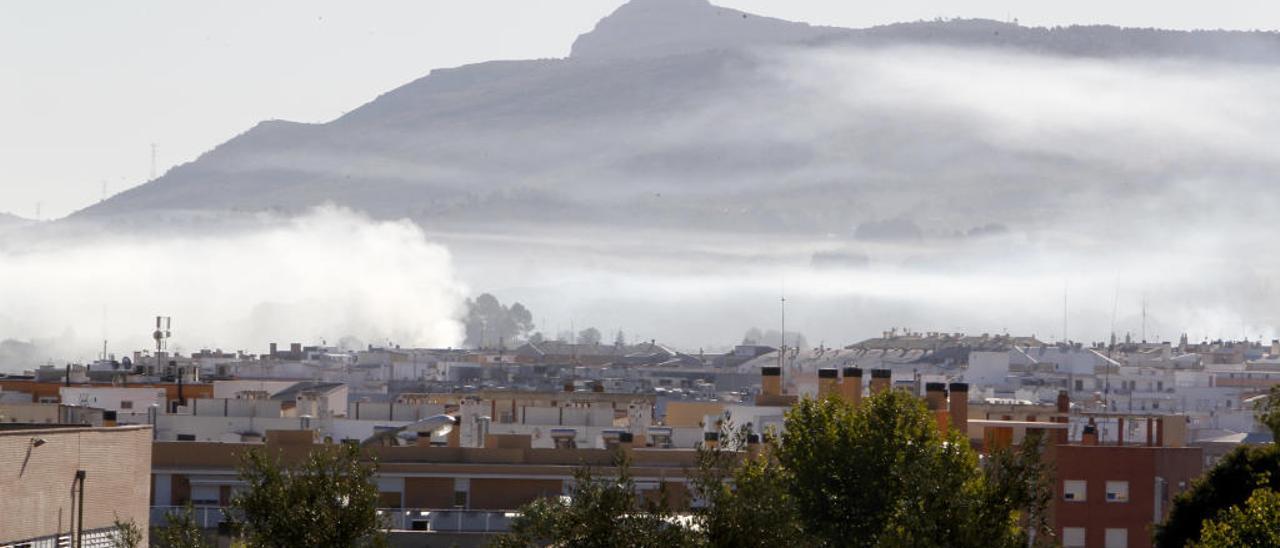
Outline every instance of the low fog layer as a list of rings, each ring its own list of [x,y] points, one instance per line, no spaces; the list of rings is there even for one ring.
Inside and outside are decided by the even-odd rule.
[[[150,336],[155,315],[173,316],[173,334],[169,349],[188,352],[208,347],[262,353],[270,341],[338,344],[345,336],[348,343],[454,346],[462,339],[458,318],[465,289],[454,276],[449,251],[430,242],[413,223],[374,221],[346,210],[326,208],[292,219],[257,218],[205,234],[180,230],[152,236],[75,230],[75,235],[44,234],[6,238],[0,251],[0,337],[34,345],[7,344],[6,349],[14,363],[0,363],[0,367],[31,367],[30,359],[93,359],[100,351],[104,337],[114,353],[153,347]]]
[[[0,269],[21,283],[7,284],[0,335],[51,337],[71,326],[80,341],[98,338],[102,304],[81,291],[99,270],[138,268],[158,247],[170,255],[210,245],[230,261],[246,247],[245,267],[223,268],[207,260],[147,269],[142,281],[120,273],[120,307],[139,309],[139,337],[154,313],[174,315],[180,332],[226,348],[287,338],[384,340],[445,345],[455,342],[460,290],[449,271],[445,245],[465,286],[529,306],[538,329],[549,334],[592,326],[694,350],[732,346],[749,327],[778,328],[780,294],[788,295],[788,331],[802,331],[810,343],[847,344],[894,326],[921,330],[1033,334],[1045,339],[1103,340],[1112,332],[1156,339],[1276,336],[1280,258],[1271,251],[1280,232],[1269,220],[1280,205],[1274,182],[1280,152],[1280,39],[1265,33],[1192,33],[1104,28],[1034,29],[983,21],[924,23],[852,31],[753,21],[695,0],[629,3],[578,42],[568,59],[486,63],[433,72],[325,125],[267,121],[187,165],[75,215],[66,225],[110,227],[95,243],[42,235],[46,246]],[[310,214],[294,224],[260,226],[256,216],[301,214],[328,201],[358,210],[385,224],[338,213],[340,230]],[[201,238],[143,237],[159,221],[201,226]],[[299,253],[252,256],[283,230],[300,238]],[[218,294],[209,310],[143,302],[152,286],[193,307]],[[283,282],[304,272],[320,276],[314,287]]]

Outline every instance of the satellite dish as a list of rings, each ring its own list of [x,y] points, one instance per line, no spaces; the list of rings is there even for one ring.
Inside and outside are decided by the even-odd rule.
[[[449,434],[453,429],[457,421],[455,417],[445,414],[440,414],[420,420],[405,426],[403,430],[414,432],[421,434],[428,433],[432,436],[441,436]]]

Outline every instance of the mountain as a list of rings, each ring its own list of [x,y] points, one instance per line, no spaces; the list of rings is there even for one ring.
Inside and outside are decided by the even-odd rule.
[[[1076,128],[1072,116],[1057,121],[1068,130],[1020,125],[1055,109],[1023,104],[1016,118],[988,100],[1002,97],[1013,105],[1027,98],[1016,90],[1058,77],[1066,86],[1097,79],[1100,92],[1113,95],[1132,85],[1162,95],[1164,74],[1195,74],[1203,63],[1229,73],[1244,62],[1273,67],[1280,59],[1280,37],[1273,33],[1128,29],[1104,26],[1037,28],[984,20],[927,21],[860,29],[814,27],[721,8],[702,0],[632,0],[575,41],[568,58],[493,62],[436,70],[326,124],[265,121],[189,163],[73,215],[74,219],[126,219],[148,211],[298,211],[330,201],[384,217],[410,217],[429,227],[502,229],[502,223],[685,227],[724,230],[851,233],[859,223],[909,218],[929,231],[964,231],[993,222],[1028,225],[1064,217],[1062,210],[1096,207],[1098,196],[1178,196],[1170,178],[1217,175],[1228,159],[1202,156],[1204,148],[1185,143],[1189,156],[1163,161],[1136,161],[1171,149],[1145,133],[1154,125],[1126,117],[1123,100],[1114,121]],[[1230,164],[1234,180],[1253,181],[1270,173],[1270,163]],[[1141,137],[1122,146],[1103,146],[1095,131],[1122,141],[1121,134]],[[1125,79],[1149,71],[1155,75],[1136,84]],[[993,134],[990,120],[1009,126]],[[1021,138],[1008,132],[1040,131]],[[919,84],[936,77],[942,85]],[[1123,146],[1137,147],[1121,158]]]
[[[27,225],[36,222],[7,212],[0,211],[0,229]]]

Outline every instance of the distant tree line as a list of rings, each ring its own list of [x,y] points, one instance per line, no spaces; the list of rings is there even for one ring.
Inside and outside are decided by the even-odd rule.
[[[535,326],[532,314],[525,306],[518,302],[508,306],[504,305],[492,294],[484,293],[473,299],[466,299],[466,315],[464,319],[465,335],[464,345],[473,348],[497,348],[501,346],[513,346],[528,339]]]

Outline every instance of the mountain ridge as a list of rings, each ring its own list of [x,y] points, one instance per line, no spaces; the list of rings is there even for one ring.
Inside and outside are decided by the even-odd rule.
[[[867,204],[906,184],[927,196],[938,183],[906,179],[871,151],[894,142],[914,146],[931,143],[942,134],[918,121],[882,122],[874,111],[848,129],[857,146],[848,153],[819,141],[765,135],[756,141],[716,129],[749,122],[751,112],[725,107],[740,102],[751,108],[805,109],[810,90],[796,90],[770,71],[777,68],[753,50],[781,46],[784,50],[953,46],[1088,58],[1148,56],[1274,62],[1280,59],[1280,34],[1230,31],[1167,31],[1098,26],[1044,28],[973,19],[903,23],[860,29],[820,27],[755,16],[696,0],[632,0],[578,38],[568,58],[488,62],[437,70],[385,93],[341,117],[321,125],[267,120],[161,176],[73,214],[73,218],[107,218],[151,210],[298,211],[328,202],[348,206],[381,217],[408,217],[423,223],[473,223],[478,210],[528,222],[650,223],[766,229],[836,230],[845,222],[838,207],[870,220],[907,214],[922,207],[901,204],[881,213]],[[1003,167],[996,180],[1024,180],[1060,160],[992,149],[986,142],[965,143],[964,154],[988,154]],[[793,206],[820,195],[831,210],[797,216]],[[942,177],[979,177],[968,169],[937,172]],[[636,213],[619,218],[605,212],[625,205]],[[768,90],[774,97],[742,99],[740,94]],[[900,141],[870,136],[867,128],[876,128]],[[671,21],[685,21],[658,33],[648,32]],[[945,197],[925,209],[946,211]],[[980,222],[1007,221],[993,214]],[[944,138],[938,148],[957,146]]]

